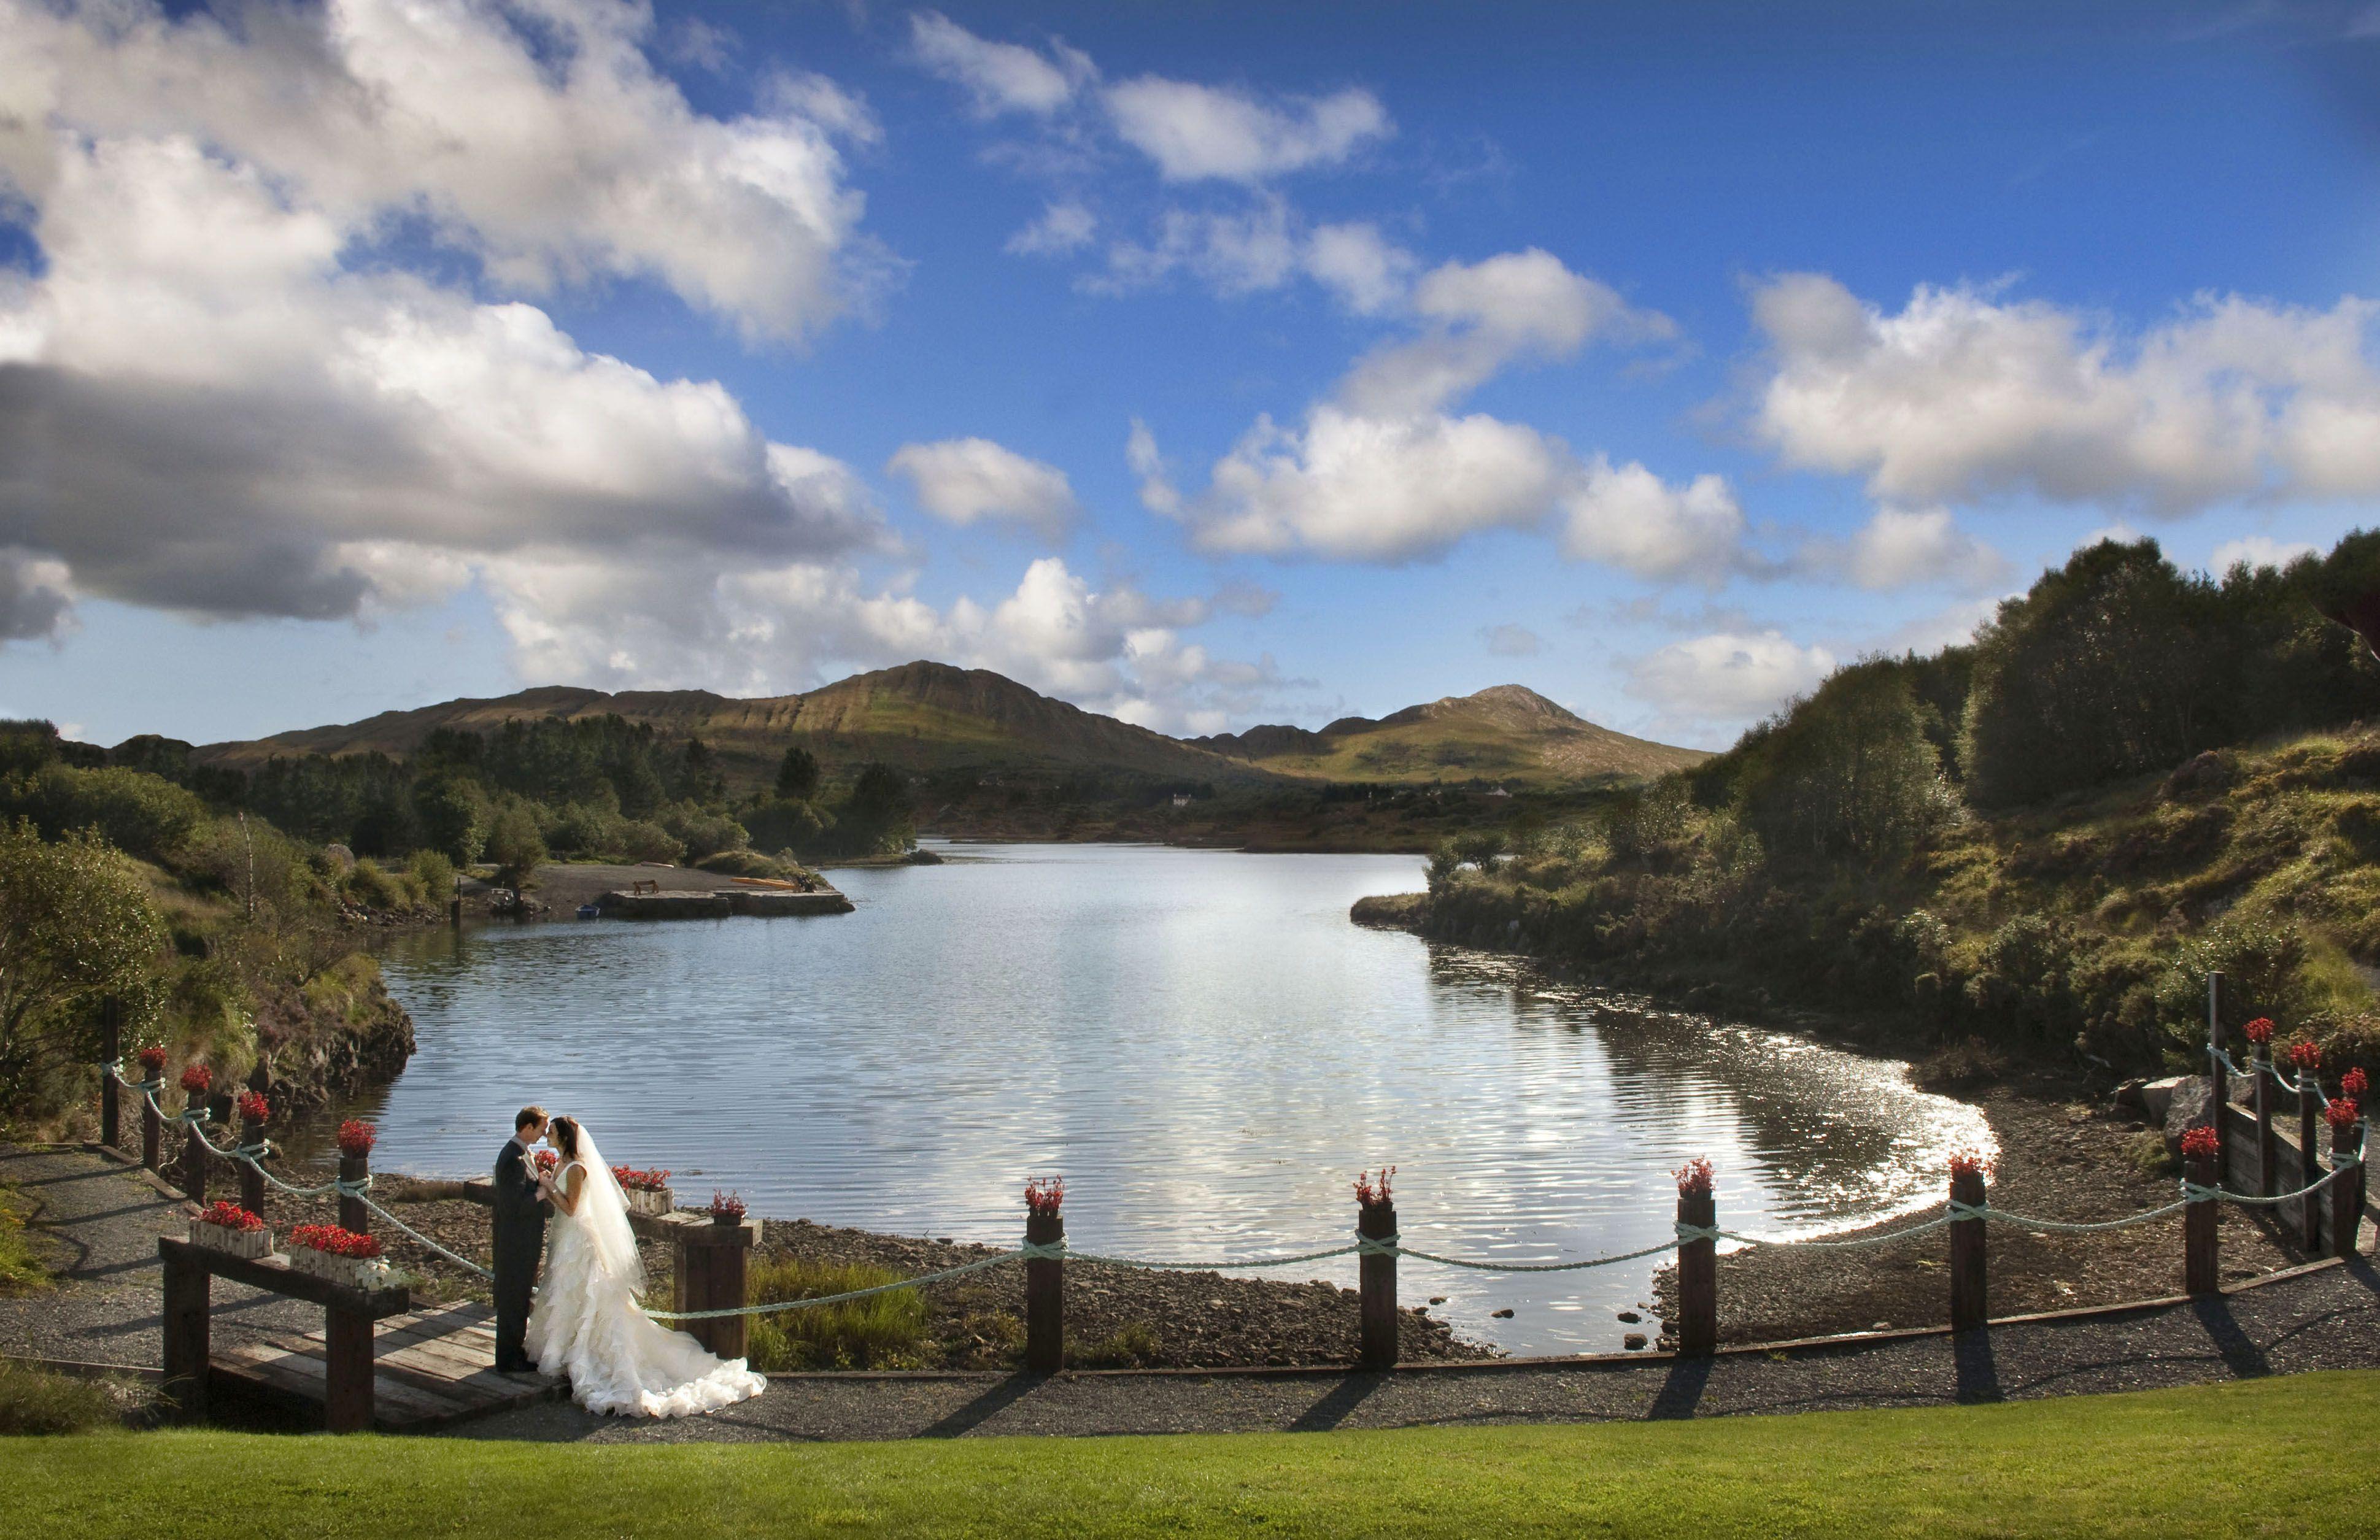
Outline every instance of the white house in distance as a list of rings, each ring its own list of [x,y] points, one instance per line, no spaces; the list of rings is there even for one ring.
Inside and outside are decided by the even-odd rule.
[[[1193,800],[1191,794],[1184,792],[1178,792],[1172,794],[1172,806],[1176,809],[1187,808]]]

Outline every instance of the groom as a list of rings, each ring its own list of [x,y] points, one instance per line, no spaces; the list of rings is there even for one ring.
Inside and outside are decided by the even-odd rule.
[[[528,1146],[545,1135],[548,1120],[542,1109],[531,1104],[516,1113],[515,1136],[504,1146],[494,1164],[492,1218],[496,1325],[495,1370],[500,1373],[527,1373],[535,1369],[523,1346],[532,1289],[543,1245],[548,1206],[539,1192],[536,1173]]]

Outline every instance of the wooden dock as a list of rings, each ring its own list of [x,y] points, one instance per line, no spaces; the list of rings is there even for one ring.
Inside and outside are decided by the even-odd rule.
[[[419,1432],[514,1408],[566,1397],[567,1382],[532,1375],[498,1375],[493,1368],[494,1331],[492,1307],[464,1302],[391,1316],[375,1324],[372,1345],[373,1373],[371,1427],[380,1432]],[[218,1386],[234,1387],[293,1409],[320,1413],[326,1403],[327,1348],[325,1330],[320,1329],[217,1347],[211,1356],[211,1376]]]

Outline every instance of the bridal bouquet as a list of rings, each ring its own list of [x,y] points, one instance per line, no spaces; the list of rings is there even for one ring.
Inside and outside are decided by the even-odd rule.
[[[560,1164],[557,1153],[550,1149],[540,1149],[533,1152],[533,1158],[536,1170],[540,1174],[551,1175]]]
[[[629,1209],[633,1212],[657,1216],[669,1214],[674,1207],[674,1195],[668,1180],[671,1174],[668,1170],[640,1170],[625,1165],[612,1167],[613,1174],[624,1192]]]
[[[273,1238],[262,1219],[248,1209],[224,1200],[216,1200],[188,1221],[188,1237],[189,1243],[241,1258],[257,1259],[272,1254]]]

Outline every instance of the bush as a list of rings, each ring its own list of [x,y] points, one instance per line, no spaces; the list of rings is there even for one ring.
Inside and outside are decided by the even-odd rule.
[[[342,880],[342,889],[348,901],[359,907],[381,912],[403,912],[416,907],[419,902],[419,893],[408,891],[410,885],[384,871],[370,860],[359,860]]]
[[[1155,1331],[1145,1323],[1135,1322],[1125,1325],[1106,1338],[1087,1343],[1065,1355],[1070,1366],[1093,1369],[1111,1368],[1145,1368],[1156,1365],[1162,1351]]]
[[[769,856],[748,850],[730,850],[708,856],[695,864],[702,870],[730,876],[808,882],[814,876],[798,863],[781,856]]]
[[[95,828],[115,848],[145,859],[169,864],[184,855],[198,833],[211,819],[201,799],[180,787],[152,774],[117,768],[85,770],[55,761],[24,774],[0,779],[0,819],[15,814],[30,817],[46,838],[55,840],[70,830]]]
[[[118,1425],[122,1421],[117,1396],[108,1382],[64,1376],[0,1360],[0,1436],[69,1434]]]
[[[916,1290],[901,1289],[854,1301],[753,1317],[748,1341],[750,1366],[764,1372],[811,1369],[910,1367],[921,1365],[927,1313],[925,1303]],[[898,1281],[903,1275],[873,1266],[833,1264],[790,1258],[760,1258],[752,1262],[747,1288],[749,1303],[771,1303],[844,1293]]]
[[[666,810],[659,821],[670,835],[682,843],[686,858],[698,863],[702,858],[720,852],[744,848],[749,841],[746,827],[724,814],[706,812],[689,804],[680,804]]]
[[[546,861],[548,853],[533,813],[528,804],[514,800],[499,810],[490,825],[485,854],[497,868],[493,878],[498,886],[517,890],[529,884],[537,867]]]
[[[456,868],[443,852],[426,847],[414,852],[408,862],[408,870],[420,886],[426,903],[442,904],[455,893]]]

